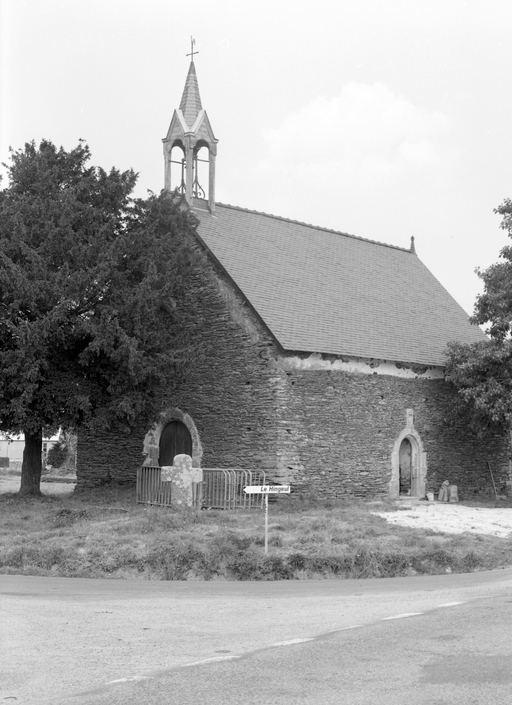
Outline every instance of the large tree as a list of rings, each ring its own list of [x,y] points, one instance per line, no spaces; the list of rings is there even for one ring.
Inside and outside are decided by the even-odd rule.
[[[90,152],[84,141],[69,152],[44,140],[37,146],[28,142],[23,150],[13,151],[7,169],[9,183],[0,193],[0,429],[8,433],[24,433],[25,441],[20,494],[38,494],[40,490],[42,435],[59,427],[74,429],[89,425],[122,430],[152,416],[162,384],[170,382],[186,365],[187,347],[179,335],[180,300],[190,269],[192,253],[186,235],[195,224],[193,216],[170,194],[150,195],[144,200],[131,198],[137,174],[88,166]]]
[[[477,297],[472,322],[486,327],[488,339],[471,345],[452,342],[448,348],[447,376],[457,389],[456,410],[479,436],[491,431],[509,432],[512,427],[512,246],[508,245],[500,251],[500,260],[486,269],[476,271],[484,285],[484,292]],[[512,199],[506,199],[494,212],[502,216],[501,228],[512,238]]]

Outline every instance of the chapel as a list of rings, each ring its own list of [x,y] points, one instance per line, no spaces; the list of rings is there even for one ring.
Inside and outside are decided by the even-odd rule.
[[[273,483],[291,484],[295,491],[328,498],[387,496],[424,497],[427,490],[437,490],[445,479],[458,486],[461,498],[489,490],[491,466],[498,490],[506,492],[510,481],[507,445],[501,437],[477,441],[466,427],[450,419],[450,402],[454,391],[444,377],[445,351],[448,341],[476,342],[485,336],[419,259],[412,239],[408,249],[215,201],[215,170],[218,142],[201,101],[193,53],[179,107],[174,111],[163,145],[166,190],[178,190],[199,220],[193,243],[203,254],[190,283],[189,295],[195,299],[197,316],[189,332],[194,345],[208,352],[193,365],[185,381],[170,392],[165,412],[155,413],[154,424],[119,439],[104,433],[80,434],[78,446],[78,486],[91,486],[109,482],[133,482],[139,465],[166,466],[180,453],[191,454],[195,467],[264,469]]]

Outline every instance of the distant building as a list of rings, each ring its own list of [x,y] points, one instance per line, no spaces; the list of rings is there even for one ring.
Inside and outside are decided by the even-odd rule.
[[[0,458],[7,458],[12,465],[12,462],[18,463],[22,462],[25,443],[23,434],[21,434],[10,436],[4,433],[0,432]],[[58,434],[48,438],[43,438],[42,452],[43,454],[43,466],[45,463],[48,452],[53,445],[58,442],[59,438]]]
[[[152,429],[141,429],[125,439],[102,434],[80,436],[78,448],[78,486],[93,485],[108,481],[133,482],[138,464],[170,465],[176,453],[187,452],[202,467],[266,469],[273,482],[291,483],[295,489],[328,497],[412,494],[421,497],[447,479],[458,486],[461,497],[489,488],[489,461],[501,490],[506,490],[510,479],[506,444],[501,437],[477,442],[464,426],[448,424],[453,390],[444,378],[444,351],[450,339],[471,343],[485,336],[416,256],[413,237],[408,250],[327,229],[214,202],[217,142],[200,98],[195,68],[192,60],[179,109],[174,112],[164,145],[165,189],[179,189],[199,219],[195,245],[204,253],[188,293],[198,301],[201,313],[190,332],[194,344],[207,353],[205,362],[196,364],[182,387],[169,396],[167,411],[157,418]]]

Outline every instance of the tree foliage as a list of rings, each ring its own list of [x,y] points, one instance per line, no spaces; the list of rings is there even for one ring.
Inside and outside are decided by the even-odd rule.
[[[60,440],[53,444],[48,452],[46,459],[47,464],[53,468],[61,468],[64,464],[68,458],[68,450],[66,445],[64,441]]]
[[[179,336],[180,299],[190,270],[192,253],[186,235],[195,224],[192,214],[182,209],[172,194],[150,195],[146,200],[131,198],[137,174],[88,166],[90,151],[83,141],[69,153],[45,140],[38,146],[29,142],[22,150],[11,152],[8,186],[0,192],[0,429],[11,433],[24,432],[27,445],[39,444],[43,432],[97,425],[105,429],[129,429],[152,414],[161,385],[182,371],[187,359],[186,343]],[[22,492],[38,492],[41,467],[37,465],[37,451],[33,448],[24,459],[22,474]]]
[[[454,410],[466,420],[476,434],[482,435],[488,432],[510,432],[512,422],[512,246],[508,245],[500,251],[500,261],[483,270],[476,270],[484,285],[484,292],[477,297],[472,323],[483,325],[490,339],[472,344],[451,343],[448,347],[447,377],[453,384],[458,392]],[[512,199],[506,199],[494,212],[502,216],[501,228],[512,238]]]

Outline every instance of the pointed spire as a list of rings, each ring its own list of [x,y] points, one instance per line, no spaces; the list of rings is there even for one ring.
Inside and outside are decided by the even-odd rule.
[[[411,238],[410,251],[414,254],[416,254],[415,244],[415,240],[414,236],[411,236]]]
[[[198,115],[202,108],[194,62],[192,57],[184,89],[179,107],[184,117],[188,127],[192,128]]]
[[[165,189],[171,191],[175,189],[184,194],[188,205],[192,207],[198,202],[207,203],[211,213],[215,211],[215,164],[218,140],[214,136],[206,111],[202,107],[193,57],[198,53],[194,49],[195,41],[191,36],[191,51],[189,55],[191,59],[179,109],[175,110],[166,136],[163,140],[163,145],[165,168]],[[206,160],[204,149],[209,153]],[[208,188],[204,187],[208,178]]]

